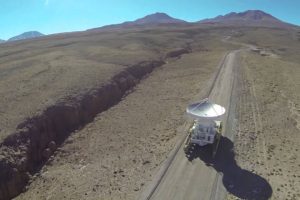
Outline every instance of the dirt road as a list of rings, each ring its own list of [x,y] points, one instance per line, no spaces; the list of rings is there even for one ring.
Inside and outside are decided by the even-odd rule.
[[[192,157],[188,158],[182,148],[181,148],[159,186],[153,194],[152,199],[187,199],[200,199],[210,199],[212,191],[216,185],[214,183],[217,175],[216,171],[211,167],[207,166],[201,159],[197,159]],[[230,52],[221,64],[221,70],[209,95],[209,99],[214,102],[223,106],[228,110],[230,102],[231,90],[233,86],[234,74],[234,70],[237,51]],[[231,137],[231,133],[226,131],[224,136]],[[222,120],[226,122],[228,111]]]
[[[239,49],[229,53],[221,64],[221,70],[209,94],[209,99],[212,101],[225,107],[227,111],[221,120],[224,122],[223,137],[221,141],[217,155],[215,159],[211,159],[211,151],[210,147],[196,147],[187,154],[183,151],[183,146],[180,148],[168,170],[155,190],[153,189],[156,183],[153,183],[142,196],[145,199],[224,199],[228,191],[238,198],[245,198],[254,197],[258,194],[261,196],[260,192],[254,193],[243,186],[236,185],[238,176],[244,177],[246,173],[248,179],[257,181],[268,188],[267,182],[263,179],[252,173],[244,170],[237,166],[234,158],[232,141],[235,127],[234,111],[235,100],[233,92],[236,74],[238,65],[237,60]],[[251,189],[255,190],[256,187],[252,185]]]

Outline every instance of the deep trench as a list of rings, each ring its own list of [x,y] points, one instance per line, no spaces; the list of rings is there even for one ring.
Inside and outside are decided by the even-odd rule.
[[[183,54],[191,52],[191,48],[183,48],[168,52],[164,58],[158,60],[141,62],[127,68],[116,75],[106,84],[97,89],[90,91],[85,94],[64,102],[60,102],[46,109],[39,115],[31,118],[18,125],[17,131],[9,135],[0,145],[0,200],[7,200],[15,197],[25,190],[25,186],[29,183],[30,177],[39,171],[45,164],[50,157],[55,151],[68,137],[73,132],[83,127],[94,119],[96,115],[106,110],[115,105],[138,84],[138,82],[148,74],[152,72],[154,68],[161,66],[165,64],[165,60],[171,58],[178,58]]]

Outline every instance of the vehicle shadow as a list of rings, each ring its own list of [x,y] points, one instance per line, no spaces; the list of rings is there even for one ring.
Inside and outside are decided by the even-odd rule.
[[[200,159],[208,165],[213,167],[217,172],[223,174],[222,180],[224,186],[228,192],[240,199],[255,199],[260,200],[269,199],[272,194],[272,189],[269,183],[264,178],[249,171],[245,170],[238,166],[235,160],[234,156],[233,145],[232,141],[225,137],[222,137],[219,146],[218,151],[215,157],[216,158],[212,158],[212,149],[209,145],[202,147],[196,145],[190,147],[186,153],[187,158],[191,161],[195,159]]]

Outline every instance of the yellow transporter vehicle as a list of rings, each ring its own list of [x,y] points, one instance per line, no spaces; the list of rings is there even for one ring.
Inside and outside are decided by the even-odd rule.
[[[188,115],[195,119],[189,131],[188,136],[186,140],[184,148],[187,152],[191,144],[195,144],[200,146],[204,146],[209,144],[213,146],[213,156],[215,156],[217,149],[222,133],[222,123],[220,120],[221,116],[225,114],[225,108],[217,104],[212,103],[207,100],[209,99],[205,99],[200,102],[192,104],[188,106],[186,111]]]

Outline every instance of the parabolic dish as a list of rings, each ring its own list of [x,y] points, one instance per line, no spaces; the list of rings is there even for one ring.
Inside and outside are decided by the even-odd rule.
[[[212,103],[205,99],[203,101],[189,105],[186,110],[187,114],[188,114],[192,117],[198,119],[208,119],[212,120],[221,116],[225,113],[225,108],[217,104]]]

